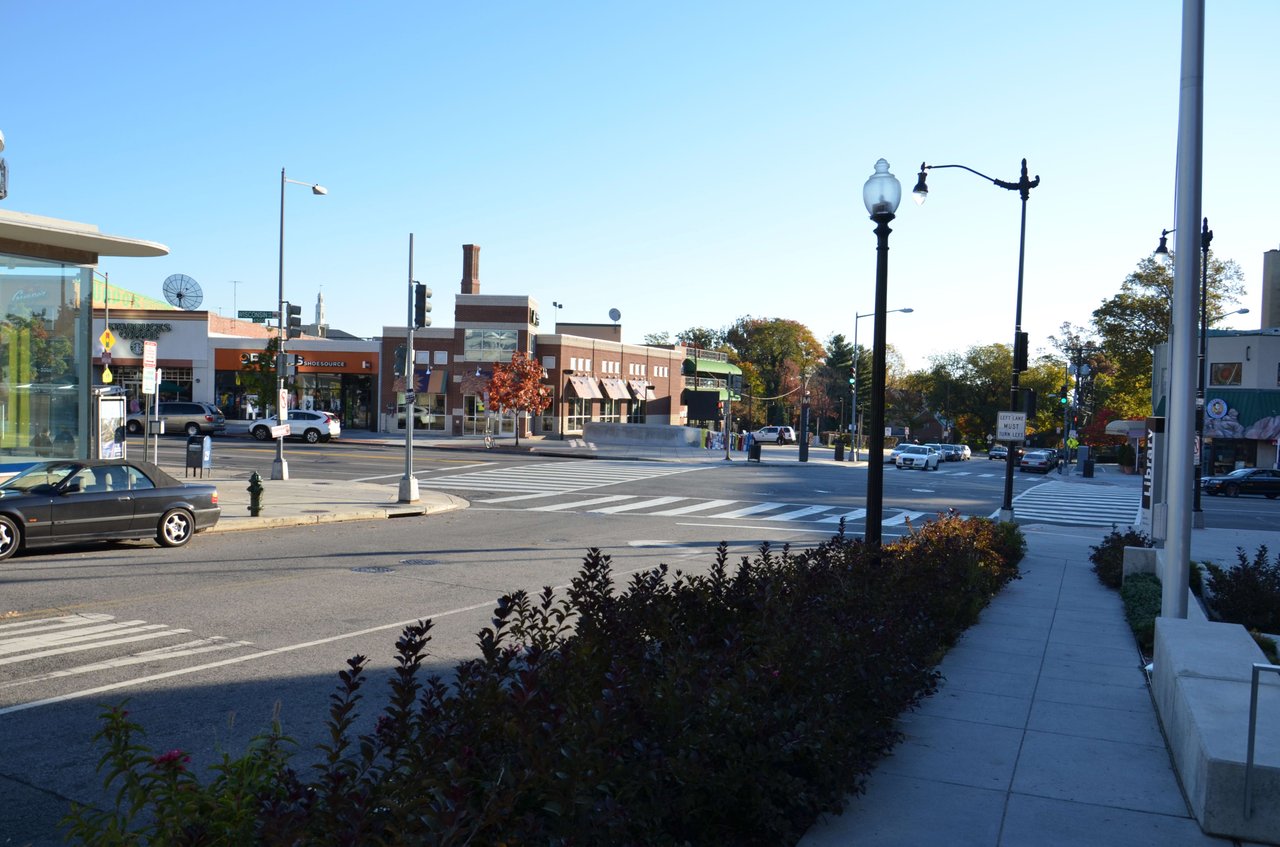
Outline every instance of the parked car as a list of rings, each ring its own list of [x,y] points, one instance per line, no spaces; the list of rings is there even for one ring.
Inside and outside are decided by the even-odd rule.
[[[885,462],[896,465],[898,457],[907,447],[912,445],[905,443],[900,443],[890,450],[890,452],[886,454]]]
[[[753,439],[760,442],[769,442],[781,444],[795,443],[796,437],[794,429],[788,426],[767,426],[752,432]]]
[[[216,486],[207,483],[184,484],[149,462],[127,460],[61,460],[38,462],[0,484],[0,561],[20,550],[69,543],[129,539],[153,538],[164,547],[184,546],[194,534],[214,526],[220,516]]]
[[[948,462],[957,461],[962,461],[964,457],[961,445],[951,444],[944,444],[940,446],[943,460]]]
[[[292,428],[288,437],[304,440],[308,443],[326,442],[341,435],[341,426],[336,416],[331,412],[290,409],[285,422]],[[250,434],[259,441],[271,440],[271,428],[277,425],[277,419],[273,417],[255,420],[251,423],[249,429]]]
[[[1280,470],[1264,468],[1240,468],[1227,474],[1205,477],[1200,481],[1203,493],[1236,497],[1242,494],[1263,495],[1269,499],[1274,499],[1280,495]]]
[[[213,404],[181,401],[159,402],[158,416],[164,421],[166,434],[183,434],[190,436],[206,434],[213,435],[226,432],[226,420],[222,411]],[[145,422],[150,415],[149,411],[129,415],[125,421],[129,434],[138,435],[144,432]]]
[[[997,444],[990,447],[988,453],[988,460],[1007,460],[1008,454],[1008,448],[1003,445]]]
[[[972,459],[972,449],[966,444],[958,444],[956,446],[960,452],[961,460],[968,461]]]
[[[896,459],[896,465],[898,469],[918,468],[924,470],[937,470],[941,459],[941,453],[927,445],[907,445]]]
[[[1036,472],[1047,474],[1056,464],[1056,451],[1050,450],[1032,450],[1023,454],[1019,462],[1021,472]]]

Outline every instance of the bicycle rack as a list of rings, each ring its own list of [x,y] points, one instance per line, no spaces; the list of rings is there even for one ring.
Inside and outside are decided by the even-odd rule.
[[[1257,705],[1260,675],[1262,671],[1276,672],[1280,676],[1280,665],[1274,665],[1263,663],[1253,663],[1252,668],[1246,766],[1244,777],[1244,820],[1250,819],[1252,812],[1251,774],[1254,760],[1257,712]]]

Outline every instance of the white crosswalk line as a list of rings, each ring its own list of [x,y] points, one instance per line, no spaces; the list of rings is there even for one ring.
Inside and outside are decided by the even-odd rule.
[[[597,509],[589,510],[593,513],[608,514],[613,514],[656,506],[660,506],[686,499],[681,497],[659,497],[654,499],[645,500],[635,503],[625,504]]]
[[[899,514],[889,518],[884,519],[881,526],[894,526],[901,525],[909,521],[915,521],[926,514],[924,512],[904,511]]]
[[[114,669],[131,665],[149,663],[241,647],[251,646],[251,642],[233,641],[220,636],[216,636],[118,658],[44,673],[21,679],[0,683],[0,689],[8,688],[76,675]],[[188,632],[190,630],[171,630],[156,636],[162,636]]]
[[[739,501],[731,500],[709,500],[702,502],[696,502],[690,505],[652,513],[652,516],[660,516],[664,517],[684,515],[730,505]]]
[[[581,460],[568,462],[513,466],[443,476],[419,478],[420,485],[432,488],[471,490],[545,492],[567,492],[702,470],[708,466],[683,466],[637,462],[598,460]]]
[[[634,496],[622,495],[615,495],[591,499],[591,500],[566,503],[548,506],[532,507],[527,511],[550,512],[563,511],[596,504],[610,502],[615,502],[621,500],[629,500],[634,499]]]
[[[764,520],[777,521],[791,521],[803,517],[828,511],[830,510],[831,506],[811,506],[784,513],[777,515],[772,515],[764,518]]]
[[[816,522],[838,524],[842,517],[847,523],[863,519],[867,513],[867,509],[858,509],[841,514],[825,517]]]
[[[85,627],[75,630],[66,630],[45,636],[34,636],[0,641],[0,655],[16,653],[47,647],[61,646],[71,642],[82,643],[118,635],[126,635],[167,628],[161,624],[146,624],[142,620],[110,624],[103,624]]]
[[[98,623],[113,620],[113,616],[99,613],[86,613],[86,614],[0,624],[0,638],[9,633],[30,630],[46,631],[74,626],[82,626],[88,623]]]
[[[1088,526],[1130,525],[1139,521],[1141,507],[1140,492],[1132,489],[1090,485],[1086,497],[1078,484],[1049,480],[1023,492],[1014,499],[1014,515],[1021,520],[1036,520],[1058,524]]]
[[[732,519],[773,510],[788,505],[784,503],[768,502],[770,503],[762,503],[729,512],[716,514],[708,517],[723,519]]]
[[[33,652],[25,652],[0,658],[0,666],[47,657],[85,651],[123,644],[169,637],[179,634],[190,633],[189,629],[171,629],[162,625],[151,625],[146,632],[125,637],[74,643]]]

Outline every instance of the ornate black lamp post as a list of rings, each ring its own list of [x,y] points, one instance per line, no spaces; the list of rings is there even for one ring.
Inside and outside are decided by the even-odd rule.
[[[882,535],[884,420],[888,262],[889,222],[893,220],[901,198],[901,185],[889,171],[889,164],[882,158],[876,162],[874,172],[863,186],[864,203],[872,221],[876,222],[877,255],[872,364],[871,421],[867,483],[867,512],[864,537],[865,544],[880,547]]]

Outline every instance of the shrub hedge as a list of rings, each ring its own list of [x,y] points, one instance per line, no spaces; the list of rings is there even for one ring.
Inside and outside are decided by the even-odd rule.
[[[155,755],[121,706],[104,713],[102,767],[118,792],[115,809],[74,808],[67,821],[69,836],[85,843],[537,845],[775,845],[794,843],[821,812],[838,811],[846,794],[861,791],[868,770],[899,740],[894,718],[936,689],[935,663],[1016,571],[1026,545],[1017,527],[948,515],[877,551],[841,534],[808,552],[762,548],[732,567],[724,544],[707,574],[671,573],[665,565],[633,576],[623,591],[616,591],[609,556],[592,548],[564,598],[548,587],[535,597],[520,591],[501,598],[479,640],[480,657],[459,664],[451,680],[418,677],[430,638],[430,620],[406,628],[396,644],[397,667],[375,731],[355,737],[352,729],[365,684],[365,657],[350,658],[331,703],[322,762],[305,776],[291,764],[291,745],[277,724],[237,760],[227,759],[203,780],[187,768],[182,750]]]
[[[1235,567],[1226,569],[1211,563],[1205,564],[1209,572],[1208,585],[1211,596],[1209,603],[1211,609],[1218,618],[1244,625],[1247,629],[1269,633],[1280,633],[1280,558],[1270,557],[1266,545],[1261,545],[1251,560],[1242,548],[1237,548],[1238,563]]]
[[[1121,534],[1113,525],[1110,533],[1097,545],[1090,548],[1090,560],[1093,564],[1093,570],[1102,584],[1114,589],[1120,589],[1123,579],[1123,552],[1125,547],[1153,547],[1153,540],[1140,530],[1128,529]]]

